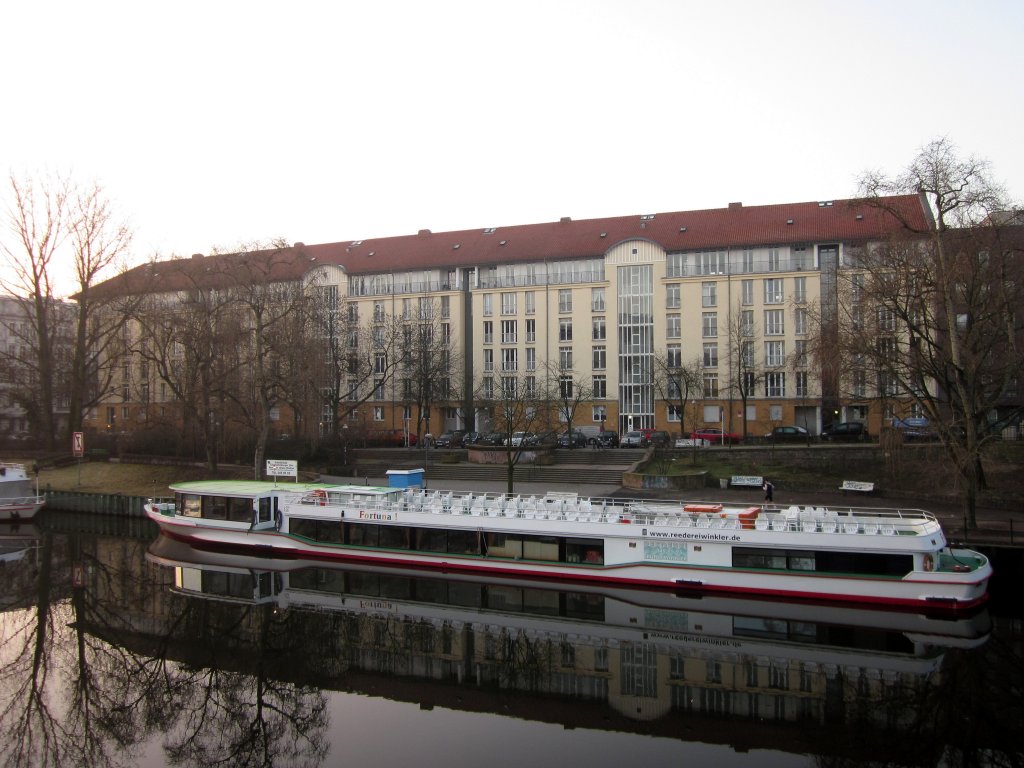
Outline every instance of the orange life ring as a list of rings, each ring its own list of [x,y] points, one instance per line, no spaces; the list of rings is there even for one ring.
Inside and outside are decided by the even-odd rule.
[[[934,557],[930,554],[925,554],[923,558],[923,566],[924,570],[928,572],[933,571],[934,567]]]
[[[320,506],[325,506],[327,502],[327,495],[325,490],[321,489],[316,489],[318,490],[314,490],[312,494],[316,501]]]

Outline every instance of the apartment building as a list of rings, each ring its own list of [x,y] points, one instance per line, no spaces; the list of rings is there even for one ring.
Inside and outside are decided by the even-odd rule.
[[[450,343],[455,366],[450,377],[435,377],[438,388],[426,414],[433,428],[486,428],[493,415],[480,405],[505,379],[555,376],[588,384],[588,396],[573,420],[622,431],[650,427],[676,432],[705,424],[758,435],[778,423],[799,423],[815,432],[837,417],[879,418],[866,403],[846,403],[837,383],[828,379],[808,353],[823,309],[835,303],[838,274],[847,266],[848,254],[898,233],[902,226],[892,214],[856,201],[838,200],[761,206],[731,203],[726,208],[487,228],[312,245],[299,243],[275,253],[274,280],[314,285],[338,298],[338,311],[367,328],[366,339],[376,339],[371,327],[389,317],[412,324],[429,319]],[[169,296],[219,271],[211,266],[232,256],[197,257],[139,267],[99,287],[108,292],[160,292]],[[392,375],[372,383],[373,395],[347,416],[352,422],[371,427],[395,428],[424,416],[415,412],[409,382],[397,367]],[[700,384],[684,402],[658,386],[658,368],[692,365],[699,371]],[[926,227],[929,215],[916,195],[887,199],[904,219]],[[147,392],[160,388],[150,368]],[[130,411],[122,396],[117,403],[126,416]],[[319,425],[336,414],[323,412]]]

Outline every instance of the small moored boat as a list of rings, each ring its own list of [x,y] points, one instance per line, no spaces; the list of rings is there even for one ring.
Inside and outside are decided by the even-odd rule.
[[[319,483],[282,484],[254,481],[201,481],[173,485],[174,501],[151,501],[145,509],[164,534],[199,547],[272,553],[275,557],[299,557],[559,581],[855,603],[959,611],[984,602],[992,570],[988,559],[978,552],[950,547],[935,516],[922,510],[786,507],[588,498],[572,493],[549,493],[543,496],[448,492]]]
[[[45,504],[45,496],[39,494],[28,475],[24,465],[16,463],[0,462],[0,522],[7,522],[31,519]]]

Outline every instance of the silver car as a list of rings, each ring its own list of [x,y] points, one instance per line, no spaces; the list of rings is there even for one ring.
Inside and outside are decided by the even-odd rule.
[[[620,448],[641,448],[644,444],[644,440],[643,433],[639,431],[631,431],[624,434],[620,440],[619,445]]]

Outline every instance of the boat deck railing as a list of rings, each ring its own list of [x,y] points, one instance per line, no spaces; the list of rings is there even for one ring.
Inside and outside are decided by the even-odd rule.
[[[940,527],[934,515],[922,510],[846,507],[838,508],[763,505],[757,506],[727,505],[704,502],[664,502],[601,497],[580,497],[576,494],[550,493],[544,496],[468,492],[407,490],[375,495],[328,490],[298,494],[290,501],[316,506],[358,505],[360,510],[385,512],[406,511],[447,515],[550,520],[590,523],[616,523],[714,530],[754,529],[764,531],[882,535],[921,535],[934,532]]]
[[[41,504],[45,503],[46,498],[45,495],[28,495],[30,496],[14,497],[0,497],[0,506],[22,505]]]

